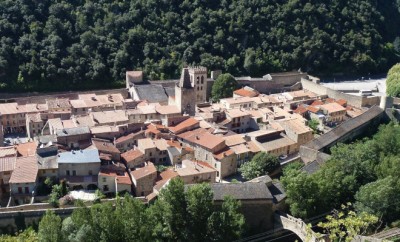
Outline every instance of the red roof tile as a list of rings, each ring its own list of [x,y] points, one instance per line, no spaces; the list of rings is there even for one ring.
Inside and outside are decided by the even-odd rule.
[[[32,183],[36,182],[38,170],[37,157],[35,156],[29,156],[27,157],[18,157],[16,163],[15,168],[11,175],[9,183]]]
[[[317,106],[322,105],[325,103],[320,100],[316,100],[310,105],[313,106]]]
[[[169,127],[169,130],[175,134],[178,134],[183,132],[186,131],[191,128],[195,128],[199,123],[199,121],[193,118],[188,118],[177,125],[173,127]]]
[[[237,90],[236,91],[235,89],[234,94],[244,97],[255,97],[259,95],[260,94],[256,91],[253,91],[247,90],[243,88]]]
[[[145,167],[139,168],[133,171],[131,171],[131,174],[134,179],[137,180],[141,179],[152,174],[156,174],[157,172],[157,171],[153,163],[152,162],[148,162],[148,163]]]
[[[307,110],[313,113],[317,113],[319,110],[319,108],[313,106],[309,106],[308,105]]]
[[[140,158],[144,156],[144,155],[141,151],[136,149],[137,150],[132,150],[134,149],[130,150],[126,152],[121,154],[121,158],[127,162],[128,163],[138,158]]]
[[[16,147],[18,154],[18,155],[23,156],[31,156],[36,154],[37,143],[35,142],[30,142],[26,143],[18,144]]]
[[[345,106],[347,103],[347,101],[343,99],[338,99],[340,100],[336,100],[336,104],[337,103],[342,106]]]

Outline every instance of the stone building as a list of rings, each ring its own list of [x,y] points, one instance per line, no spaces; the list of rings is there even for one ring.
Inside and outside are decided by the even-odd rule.
[[[196,104],[206,102],[207,98],[207,69],[204,67],[190,67],[188,68],[183,68],[180,80],[175,87],[175,98],[174,102],[182,113],[185,113],[193,117],[195,113]]]
[[[57,161],[58,161],[58,167],[59,177],[66,180],[70,187],[74,188],[83,188],[91,190],[97,188],[98,176],[101,164],[98,151],[97,149],[89,149],[83,150],[59,153]]]
[[[203,183],[204,182],[211,183],[215,183],[216,179],[217,171],[213,168],[207,163],[205,162],[197,161],[183,160],[182,163],[181,167],[176,169],[176,171],[185,184]]]
[[[142,168],[139,168],[131,172],[132,179],[134,184],[134,191],[137,197],[138,196],[146,196],[151,193],[153,192],[153,187],[157,178],[157,171],[153,163],[149,162]]]
[[[34,193],[36,186],[38,171],[37,159],[36,156],[30,156],[26,157],[18,157],[16,163],[15,167],[11,175],[9,182],[10,186],[10,190],[11,196],[16,204],[23,204],[30,203],[32,197]]]

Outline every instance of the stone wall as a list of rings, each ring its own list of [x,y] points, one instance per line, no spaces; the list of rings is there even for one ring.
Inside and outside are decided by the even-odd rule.
[[[342,99],[346,100],[348,104],[357,107],[366,107],[380,104],[380,97],[377,96],[367,97],[358,96],[345,93],[325,87],[321,85],[311,81],[307,80],[304,78],[302,78],[301,82],[303,89],[308,90],[317,94],[322,95],[326,95],[331,98],[338,99]]]

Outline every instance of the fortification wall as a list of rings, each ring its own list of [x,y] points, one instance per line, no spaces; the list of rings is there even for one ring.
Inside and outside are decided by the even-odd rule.
[[[346,100],[348,104],[357,107],[364,107],[368,106],[379,105],[380,103],[380,97],[376,96],[370,97],[365,97],[353,95],[345,93],[325,87],[321,85],[311,81],[307,80],[303,77],[301,81],[303,88],[304,89],[305,89],[320,95],[328,95],[328,97],[336,99],[342,99]]]

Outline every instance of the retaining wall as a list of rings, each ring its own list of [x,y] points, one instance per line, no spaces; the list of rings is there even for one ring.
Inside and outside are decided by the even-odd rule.
[[[326,95],[331,98],[338,99],[343,99],[347,101],[347,103],[353,106],[358,107],[364,107],[368,106],[379,105],[380,103],[380,97],[376,96],[365,97],[353,95],[334,90],[303,78],[302,79],[301,81],[303,89],[305,89],[320,95]]]

